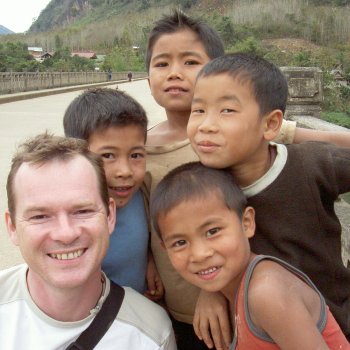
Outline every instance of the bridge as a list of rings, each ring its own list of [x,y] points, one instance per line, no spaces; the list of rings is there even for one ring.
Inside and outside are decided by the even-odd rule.
[[[62,119],[65,110],[71,101],[83,91],[88,86],[75,87],[47,90],[0,96],[0,214],[0,269],[10,267],[23,261],[18,248],[13,245],[9,240],[5,226],[3,214],[7,207],[7,198],[5,189],[7,176],[9,171],[11,159],[17,145],[27,138],[47,130],[58,135],[63,135]],[[139,101],[146,111],[150,121],[149,126],[155,125],[166,118],[164,112],[156,103],[150,93],[147,80],[143,79],[130,82],[117,83],[111,82],[107,87],[119,89],[126,92]],[[350,205],[340,200],[336,207],[343,226],[343,233],[344,261],[347,265],[350,258]],[[294,116],[300,125],[317,129],[332,130],[344,130],[344,129],[308,116],[300,117]]]

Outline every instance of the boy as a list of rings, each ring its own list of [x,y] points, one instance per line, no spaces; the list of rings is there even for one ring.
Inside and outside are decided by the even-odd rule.
[[[200,69],[209,61],[224,54],[224,47],[218,34],[206,24],[191,18],[180,12],[175,13],[164,17],[156,23],[150,34],[146,57],[146,66],[149,72],[149,83],[152,94],[158,104],[165,108],[167,119],[148,131],[148,138],[146,147],[147,155],[147,167],[152,176],[152,186],[151,191],[168,171],[180,164],[199,159],[191,148],[186,131],[188,121],[190,114],[195,80]],[[152,230],[151,241],[153,254],[166,291],[165,296],[167,307],[174,319],[174,328],[176,333],[184,335],[178,337],[178,344],[180,349],[202,349],[201,344],[197,340],[193,330],[192,323],[199,290],[182,279],[173,268],[165,251],[161,249],[160,240]],[[311,130],[296,128],[294,136],[295,123],[285,121],[286,125],[280,134],[282,142],[299,142],[308,138],[329,140],[331,142],[347,142],[350,146],[350,137],[344,139],[344,134],[321,132]],[[226,301],[217,292],[216,296],[220,301],[219,305],[213,302],[213,293],[210,297],[209,308],[217,305],[219,311],[204,310],[201,314],[208,319],[201,322],[204,328],[208,322],[218,329],[223,323],[228,332],[224,334],[229,334],[229,328],[228,321],[222,317]],[[216,347],[222,347],[221,339],[213,332]],[[205,337],[207,344],[213,345],[209,337]],[[230,339],[226,336],[226,344],[230,344]],[[180,344],[181,340],[188,344]],[[202,292],[201,297],[206,295]]]
[[[159,184],[153,194],[151,202],[151,214],[154,226],[157,231],[174,267],[187,281],[209,292],[221,291],[229,302],[234,332],[234,339],[231,349],[311,349],[350,349],[350,346],[326,305],[322,296],[305,274],[280,260],[269,256],[258,256],[250,251],[249,240],[255,234],[254,209],[248,205],[243,193],[234,182],[231,174],[227,171],[208,168],[196,161],[181,166],[169,172]]]
[[[66,110],[63,121],[66,136],[87,140],[91,151],[102,157],[108,185],[109,195],[116,201],[117,211],[117,220],[115,229],[110,239],[110,247],[102,264],[102,268],[109,278],[120,285],[131,287],[154,300],[161,298],[163,293],[163,288],[151,255],[148,256],[148,249],[149,233],[145,202],[142,186],[145,175],[145,146],[148,120],[144,109],[133,99],[125,93],[109,89],[92,89],[85,92],[73,100]]]
[[[187,128],[192,147],[204,165],[216,168],[229,168],[248,199],[248,203],[256,209],[257,234],[251,239],[252,250],[257,253],[271,255],[282,259],[295,266],[307,274],[324,295],[331,310],[346,336],[350,338],[350,272],[343,264],[341,254],[341,227],[334,211],[334,202],[340,194],[350,191],[350,148],[339,148],[330,144],[314,142],[288,146],[270,143],[278,133],[287,101],[288,87],[285,77],[277,67],[261,58],[245,54],[232,54],[223,56],[212,61],[199,73],[193,98],[191,114]],[[210,86],[216,86],[215,90],[210,90]]]

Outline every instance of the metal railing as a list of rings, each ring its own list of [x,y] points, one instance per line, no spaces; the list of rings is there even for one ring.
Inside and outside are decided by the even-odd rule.
[[[111,78],[107,72],[96,72],[91,71],[87,72],[0,72],[0,94],[7,94],[21,92],[54,88],[76,85],[99,83],[118,80],[128,80],[127,76],[128,72],[111,72]],[[148,77],[146,72],[133,72],[133,79]]]

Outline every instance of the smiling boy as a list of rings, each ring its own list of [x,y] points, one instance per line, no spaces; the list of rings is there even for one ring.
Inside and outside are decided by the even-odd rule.
[[[254,209],[248,205],[244,194],[234,182],[231,172],[206,167],[197,161],[175,168],[164,177],[155,190],[151,202],[151,213],[154,226],[157,231],[175,269],[189,282],[208,292],[222,292],[230,306],[233,340],[230,350],[276,350],[281,349],[326,350],[350,349],[350,345],[329,311],[322,296],[307,276],[290,265],[271,256],[257,255],[250,250],[249,240],[254,236],[255,230]]]
[[[154,264],[152,254],[148,248],[149,238],[148,220],[147,216],[148,204],[147,195],[143,185],[146,169],[146,154],[145,147],[148,120],[145,112],[141,105],[126,93],[110,89],[92,89],[86,91],[72,101],[65,113],[63,120],[65,135],[86,140],[91,150],[102,158],[107,180],[109,195],[115,200],[117,209],[117,218],[115,230],[110,238],[110,246],[102,266],[108,277],[118,284],[129,286],[155,300],[160,299],[163,294],[163,287],[159,276]]]

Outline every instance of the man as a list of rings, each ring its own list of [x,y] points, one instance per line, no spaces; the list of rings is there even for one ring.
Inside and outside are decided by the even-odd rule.
[[[100,159],[89,151],[85,142],[81,140],[65,138],[43,134],[24,143],[13,159],[7,183],[8,209],[5,214],[6,226],[12,242],[19,247],[26,263],[0,272],[0,339],[1,349],[66,349],[89,325],[98,313],[110,292],[111,283],[101,270],[101,263],[106,253],[109,243],[109,236],[115,226],[115,202],[109,197],[102,163]],[[171,323],[165,312],[160,307],[129,288],[124,288],[125,293],[120,310],[107,332],[97,344],[96,349],[176,349]]]

